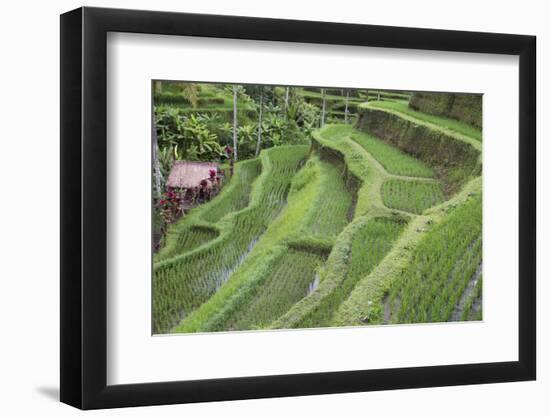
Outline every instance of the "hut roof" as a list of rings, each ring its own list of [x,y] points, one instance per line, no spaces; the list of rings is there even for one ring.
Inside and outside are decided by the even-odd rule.
[[[177,161],[176,161],[173,166],[169,175],[167,183],[167,187],[190,188],[197,187],[203,179],[209,178],[209,171],[212,169],[217,169],[217,164],[210,162]]]

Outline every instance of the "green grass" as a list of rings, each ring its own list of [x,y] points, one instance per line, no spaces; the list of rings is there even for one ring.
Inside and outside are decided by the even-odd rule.
[[[224,217],[216,225],[221,231],[219,237],[195,250],[155,263],[153,283],[153,325],[155,333],[163,333],[169,331],[177,323],[210,298],[233,274],[253,248],[258,239],[284,207],[291,180],[301,164],[307,150],[306,146],[275,147],[261,154],[263,168],[261,177],[254,184],[250,204],[247,208]],[[180,224],[185,225],[185,217]]]
[[[369,106],[376,108],[380,108],[394,110],[423,121],[437,125],[444,128],[464,135],[475,139],[482,142],[482,131],[479,129],[466,123],[454,119],[438,116],[436,116],[411,109],[406,102],[394,102],[378,101],[376,102],[370,102]]]
[[[384,258],[403,229],[406,222],[400,219],[382,218],[377,218],[369,221],[354,234],[351,245],[351,251],[346,257],[348,271],[342,283],[333,290],[328,297],[323,298],[322,302],[299,322],[294,326],[299,328],[324,327],[331,325],[331,320],[338,307],[350,294],[358,280],[367,275]]]
[[[481,220],[482,212],[481,195],[477,195],[461,206],[455,209],[440,223],[434,226],[414,249],[412,260],[393,283],[389,293],[392,315],[391,322],[402,323],[440,322],[449,320],[471,278],[475,272],[481,260]]]
[[[416,214],[420,214],[425,210],[444,201],[445,197],[443,191],[439,182],[433,181],[420,181],[410,180],[390,179],[383,183],[381,191],[384,204],[389,208],[401,210]]]

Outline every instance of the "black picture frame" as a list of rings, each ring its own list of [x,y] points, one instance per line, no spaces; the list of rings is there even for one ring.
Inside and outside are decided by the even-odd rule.
[[[61,401],[82,409],[90,409],[335,393],[534,380],[536,376],[536,64],[536,38],[531,36],[333,23],[225,16],[95,8],[84,7],[61,15],[61,306]],[[108,32],[120,32],[328,44],[514,55],[519,56],[519,294],[519,361],[507,362],[265,376],[107,386],[107,267],[107,184],[106,41]]]

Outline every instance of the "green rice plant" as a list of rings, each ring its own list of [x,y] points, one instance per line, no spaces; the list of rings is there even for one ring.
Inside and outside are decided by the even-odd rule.
[[[369,106],[377,108],[390,109],[407,115],[420,120],[430,123],[475,139],[478,141],[482,141],[482,130],[464,122],[446,117],[432,115],[427,113],[420,112],[410,108],[407,102],[398,102],[378,101],[376,102],[371,102]]]
[[[445,199],[440,183],[436,181],[425,181],[411,180],[391,179],[384,182],[381,188],[382,197],[385,205],[390,208],[411,212],[415,214],[420,214],[425,210],[444,201]]]
[[[307,150],[304,146],[276,147],[261,153],[263,173],[253,187],[251,201],[247,208],[226,216],[216,224],[220,229],[220,236],[196,249],[154,264],[153,291],[153,326],[155,334],[166,332],[212,296],[232,275],[245,260],[269,225],[278,215],[285,205],[292,178],[301,165]]]
[[[316,327],[326,327],[331,325],[331,320],[338,307],[349,295],[359,280],[369,274],[387,254],[407,223],[403,218],[376,218],[369,221],[354,234],[352,238],[351,249],[345,257],[348,265],[348,271],[344,280],[328,296],[324,297],[315,309],[295,325],[299,328]]]
[[[460,317],[461,320],[464,321],[481,320],[482,308],[481,309],[482,283],[482,277],[481,275],[477,281],[476,280],[475,286],[470,296],[466,301]]]
[[[376,159],[380,162],[380,163],[389,173],[397,175],[428,178],[434,178],[435,174],[434,170],[419,160],[407,154],[395,147],[371,135],[355,130],[354,129],[351,138],[359,144]]]
[[[178,237],[178,246],[182,253],[189,251],[198,247],[205,243],[210,241],[216,238],[220,233],[214,228],[202,226],[192,226],[187,229],[182,233]]]
[[[312,235],[307,231],[318,213],[317,203],[324,193],[327,176],[332,177],[336,175],[336,181],[342,181],[328,161],[323,161],[315,154],[293,178],[286,207],[276,219],[271,223],[243,264],[236,270],[231,279],[206,303],[178,326],[176,331],[188,332],[201,331],[222,331],[227,329],[226,323],[240,311],[249,301],[247,294],[251,294],[251,288],[256,288],[255,292],[265,285],[278,259],[286,259],[288,253],[306,253],[322,258],[326,257],[332,248],[333,242],[330,236]],[[334,229],[333,219],[327,218],[329,226],[318,224],[318,230],[327,231],[331,234]],[[346,210],[341,210],[340,221],[335,222],[338,228],[342,227],[342,219],[346,220]],[[272,298],[279,298],[279,294],[272,293]],[[344,184],[340,183],[343,188],[340,192],[346,192]],[[352,202],[348,194],[347,201]],[[323,168],[330,170],[326,173]]]
[[[411,260],[398,277],[392,283],[389,293],[391,313],[391,321],[395,323],[416,323],[449,321],[467,285],[481,261],[482,251],[481,229],[482,205],[481,195],[470,198],[467,202],[451,211],[449,215],[428,232],[414,249]]]
[[[308,295],[308,291],[314,286],[317,268],[322,264],[323,258],[316,254],[302,251],[288,250],[274,261],[265,275],[261,279],[256,281],[239,291],[237,300],[233,302],[233,314],[227,315],[224,323],[218,323],[219,330],[246,330],[264,328],[283,314],[293,305],[301,299]]]
[[[237,164],[236,173],[234,180],[232,179],[231,184],[232,188],[218,198],[216,197],[200,217],[207,222],[215,223],[229,213],[243,209],[249,204],[252,187],[255,180],[261,173],[261,164],[258,158],[250,160],[244,161]]]

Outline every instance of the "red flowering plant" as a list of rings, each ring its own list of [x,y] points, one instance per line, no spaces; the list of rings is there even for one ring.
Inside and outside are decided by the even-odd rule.
[[[181,213],[181,205],[180,207],[181,200],[180,193],[176,190],[170,187],[169,186],[163,196],[159,199],[158,206],[160,210],[160,214],[166,225],[173,222],[178,218]]]

